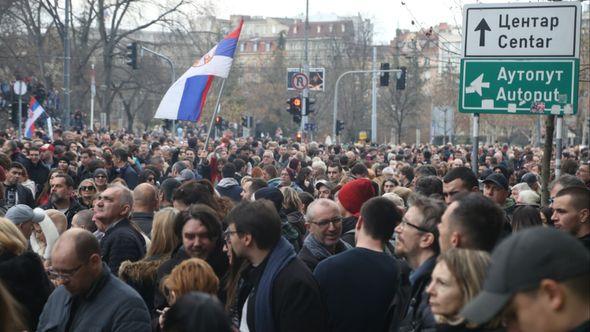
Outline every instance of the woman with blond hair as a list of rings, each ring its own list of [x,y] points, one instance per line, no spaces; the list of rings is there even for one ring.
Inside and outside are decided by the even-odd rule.
[[[85,208],[89,209],[93,208],[93,204],[94,200],[98,193],[96,185],[92,178],[88,178],[81,181],[78,187],[77,195],[79,203]]]
[[[42,263],[38,255],[27,250],[28,244],[26,239],[17,227],[9,220],[5,218],[0,218],[0,278],[15,300],[19,302],[22,308],[28,330],[34,330],[37,325],[39,316],[52,289],[52,285],[48,278]]]
[[[493,321],[484,326],[479,327],[469,324],[459,314],[463,307],[480,292],[490,261],[490,256],[487,252],[475,250],[454,248],[443,253],[438,257],[436,265],[432,273],[431,282],[426,290],[429,296],[430,307],[437,323],[436,331],[492,331],[500,327],[500,321]]]
[[[122,263],[119,272],[119,277],[124,281],[135,289],[142,297],[146,303],[151,313],[153,310],[154,298],[157,285],[157,271],[161,264],[169,258],[174,250],[180,245],[180,241],[175,232],[175,220],[179,212],[173,208],[169,207],[156,212],[153,219],[151,234],[151,243],[144,258],[136,262],[126,261]]]

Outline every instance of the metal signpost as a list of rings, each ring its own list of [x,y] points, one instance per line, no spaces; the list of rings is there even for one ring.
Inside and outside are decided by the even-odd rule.
[[[506,114],[549,114],[558,115],[557,126],[562,127],[563,115],[572,115],[577,112],[581,7],[580,2],[483,4],[472,4],[464,6],[463,15],[463,26],[462,55],[459,92],[459,112],[473,113],[473,136],[472,169],[477,175],[479,122],[479,113]],[[556,167],[560,162],[561,147],[558,141]]]
[[[18,136],[19,140],[22,140],[22,126],[23,128],[22,121],[22,97],[27,91],[27,85],[22,81],[16,81],[13,86],[14,91],[18,96],[18,117],[17,115],[18,121]]]

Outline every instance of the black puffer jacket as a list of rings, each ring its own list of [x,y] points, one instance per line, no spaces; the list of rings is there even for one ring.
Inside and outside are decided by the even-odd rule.
[[[38,255],[32,252],[26,252],[21,255],[17,256],[9,252],[5,252],[0,255],[0,278],[13,296],[22,306],[26,313],[26,321],[31,331],[36,329],[39,317],[50,294],[53,289],[53,285],[49,280],[43,266],[41,260]]]
[[[126,260],[135,261],[140,260],[145,255],[146,251],[145,241],[142,235],[133,227],[128,219],[123,219],[114,226],[110,228],[105,232],[105,236],[101,239],[100,243],[101,247],[102,259],[109,267],[113,274],[118,275],[118,270],[121,263]]]

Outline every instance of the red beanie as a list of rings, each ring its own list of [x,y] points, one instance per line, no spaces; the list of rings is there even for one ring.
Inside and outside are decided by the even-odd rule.
[[[358,216],[360,212],[361,208],[364,203],[375,195],[373,186],[370,180],[364,178],[360,178],[347,183],[342,187],[338,193],[338,200],[340,203],[347,211],[356,216]]]

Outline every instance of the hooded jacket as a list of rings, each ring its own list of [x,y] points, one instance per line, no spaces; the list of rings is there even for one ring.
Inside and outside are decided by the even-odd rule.
[[[231,199],[235,202],[241,202],[241,193],[243,190],[235,178],[223,178],[216,186],[215,188],[221,196],[227,197]]]

